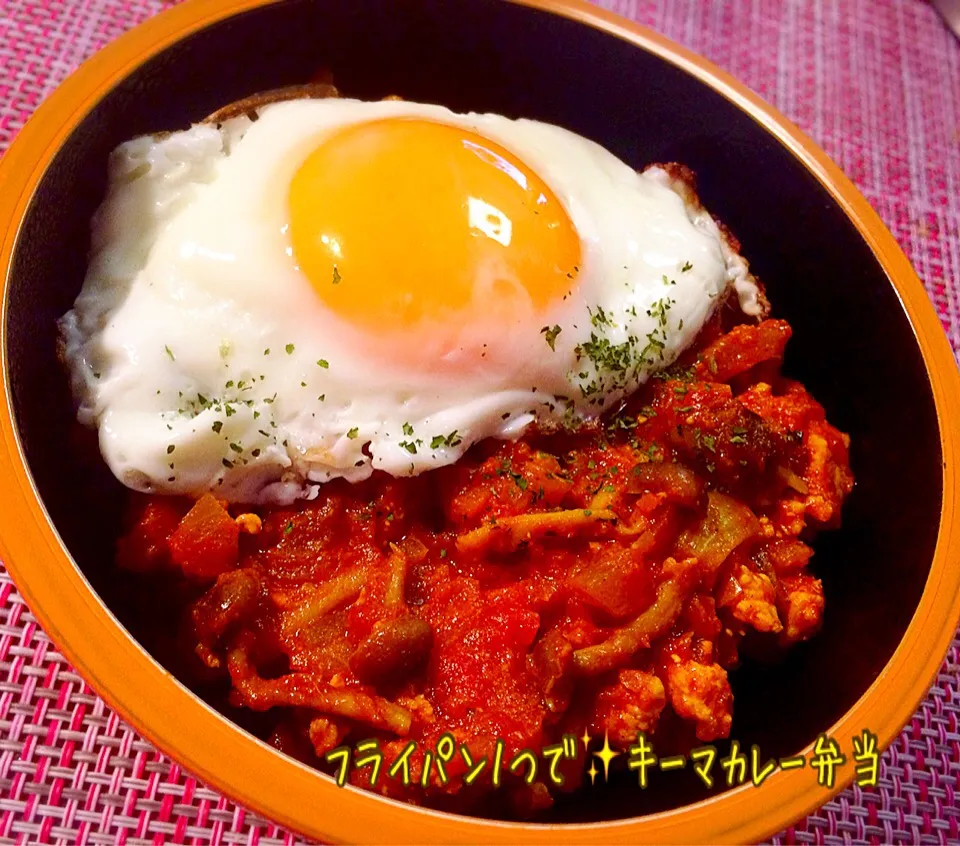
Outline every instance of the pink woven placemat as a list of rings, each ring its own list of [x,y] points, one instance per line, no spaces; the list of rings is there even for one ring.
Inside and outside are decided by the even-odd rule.
[[[925,0],[616,0],[600,4],[649,26],[718,63],[779,108],[811,135],[860,187],[901,243],[924,281],[955,352],[960,354],[960,47]],[[138,736],[88,688],[46,638],[0,566],[0,843],[92,843],[292,844],[297,839],[208,789]],[[777,839],[789,843],[911,842],[960,843],[960,640],[955,640],[933,688],[898,740],[882,759],[878,789],[851,788]],[[65,76],[99,47],[177,0],[0,0],[0,151],[4,150],[29,114]]]

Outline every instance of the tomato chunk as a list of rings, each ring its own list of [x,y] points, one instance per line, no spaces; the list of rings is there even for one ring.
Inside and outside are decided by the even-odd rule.
[[[168,543],[173,562],[181,568],[186,576],[200,580],[211,580],[237,565],[239,554],[239,527],[227,511],[213,495],[205,494],[195,504],[182,520]]]
[[[720,382],[727,382],[759,363],[782,358],[786,344],[792,333],[790,326],[783,320],[766,320],[757,325],[744,324],[736,327],[718,339],[703,352],[697,366],[698,376]]]
[[[117,563],[123,569],[139,572],[150,572],[171,568],[168,540],[176,530],[187,507],[180,499],[155,497],[149,498],[136,497],[132,501],[129,518],[133,528],[119,540],[117,546]]]

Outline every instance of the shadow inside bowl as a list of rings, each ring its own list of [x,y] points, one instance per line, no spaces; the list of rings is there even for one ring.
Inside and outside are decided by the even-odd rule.
[[[822,185],[754,120],[712,89],[658,57],[608,35],[562,18],[497,0],[420,1],[388,14],[379,0],[322,3],[292,0],[252,11],[202,30],[148,61],[104,97],[65,142],[43,177],[19,232],[9,293],[8,360],[15,416],[30,472],[59,534],[87,579],[128,630],[163,661],[171,646],[147,635],[167,609],[111,565],[125,492],[77,435],[65,376],[56,359],[56,319],[70,308],[83,280],[91,216],[104,195],[107,154],[118,144],[138,134],[185,127],[231,101],[261,90],[302,82],[328,67],[346,95],[373,99],[392,93],[465,111],[489,111],[553,122],[593,139],[636,167],[655,161],[681,161],[698,173],[702,200],[739,238],[755,272],[765,281],[775,313],[794,326],[785,371],[803,382],[824,405],[832,422],[851,435],[856,488],[845,509],[843,530],[818,538],[813,570],[824,582],[827,603],[823,632],[772,667],[750,662],[731,674],[735,699],[734,736],[744,748],[757,743],[765,758],[795,753],[833,723],[860,697],[892,655],[918,605],[934,549],[941,505],[941,460],[935,408],[923,360],[896,292],[860,234]],[[691,772],[656,776],[645,792],[627,775],[559,801],[543,821],[587,821],[632,817],[703,799],[705,789]],[[230,717],[256,732],[256,717],[230,711]],[[221,690],[199,692],[223,708]]]

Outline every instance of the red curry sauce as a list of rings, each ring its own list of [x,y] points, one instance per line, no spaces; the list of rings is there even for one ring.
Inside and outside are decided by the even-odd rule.
[[[362,484],[327,483],[316,500],[288,508],[229,509],[208,494],[195,503],[164,497],[134,497],[129,531],[118,544],[120,566],[140,571],[162,570],[200,586],[199,598],[188,601],[188,640],[209,672],[229,677],[233,704],[275,715],[274,745],[319,766],[329,751],[375,737],[385,758],[376,790],[419,803],[469,811],[491,791],[492,762],[470,787],[464,784],[470,761],[494,760],[502,739],[502,791],[518,814],[530,814],[553,801],[544,773],[530,785],[506,765],[523,747],[539,751],[567,734],[608,736],[612,747],[626,749],[642,731],[656,735],[659,748],[682,748],[728,736],[734,706],[727,673],[738,663],[738,647],[748,631],[784,647],[814,635],[825,608],[821,582],[807,571],[814,531],[838,525],[840,506],[852,487],[847,438],[826,421],[823,409],[800,384],[780,377],[779,366],[791,330],[783,320],[739,325],[722,334],[718,319],[701,333],[697,349],[589,431],[533,434],[518,442],[484,442],[455,465],[406,480],[379,475]],[[457,750],[440,775],[434,766],[420,787],[425,751],[446,737],[442,750]],[[385,772],[412,739],[410,787]],[[582,774],[567,765],[563,790],[576,788]],[[368,782],[370,767],[350,776],[358,783]]]

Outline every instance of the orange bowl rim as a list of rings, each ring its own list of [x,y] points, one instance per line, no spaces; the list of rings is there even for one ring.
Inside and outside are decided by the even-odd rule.
[[[162,50],[194,32],[237,13],[272,4],[275,0],[187,0],[128,32],[96,54],[62,84],[36,112],[0,162],[0,267],[4,268],[0,347],[3,374],[0,423],[0,553],[23,597],[50,638],[106,702],[155,745],[206,782],[242,804],[291,829],[328,841],[549,843],[634,842],[753,842],[765,839],[821,805],[854,780],[853,766],[842,768],[832,789],[819,786],[812,768],[776,773],[757,789],[748,784],[688,806],[643,817],[590,824],[535,825],[475,819],[415,808],[349,787],[340,790],[329,777],[281,755],[207,706],[166,671],[124,630],[89,585],[63,545],[39,497],[26,464],[13,416],[7,357],[8,290],[19,228],[36,188],[57,151],[86,114],[124,77]],[[579,0],[506,0],[568,18],[633,44],[690,74],[744,111],[789,151],[830,193],[870,247],[900,298],[922,353],[937,412],[943,463],[943,501],[933,562],[920,603],[895,653],[863,696],[827,732],[846,750],[865,727],[876,733],[883,749],[894,740],[930,687],[960,620],[960,566],[960,526],[954,496],[960,452],[960,373],[930,300],[904,253],[868,202],[824,152],[787,119],[718,67],[650,30]]]

